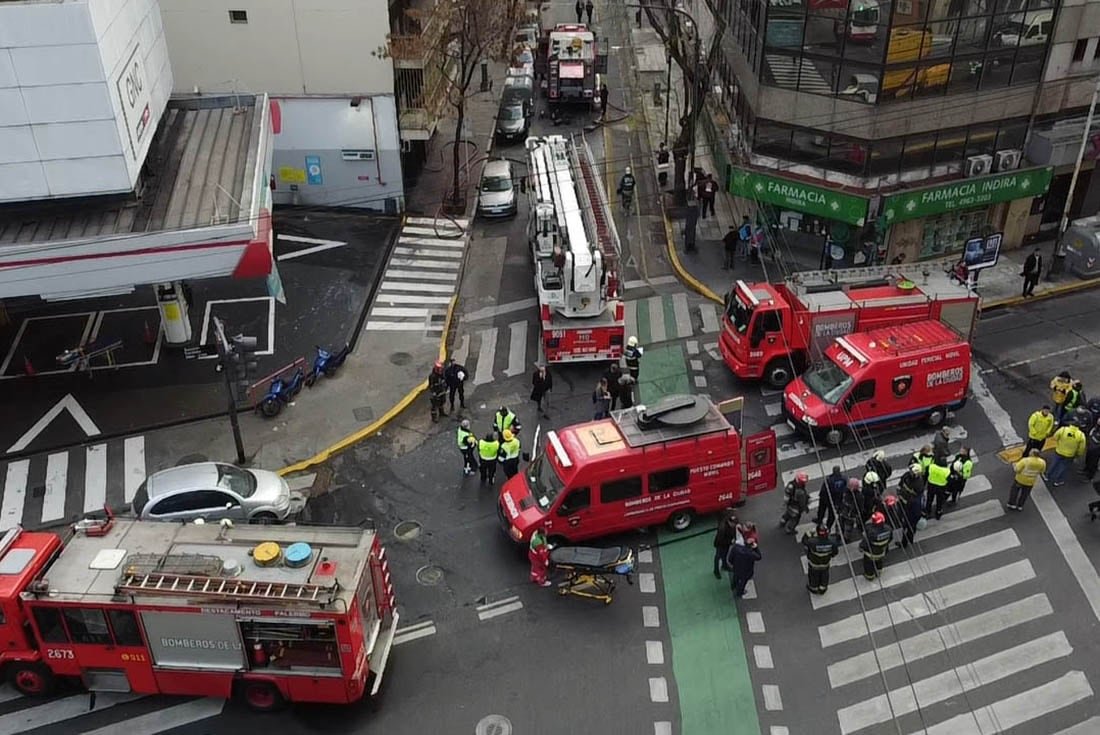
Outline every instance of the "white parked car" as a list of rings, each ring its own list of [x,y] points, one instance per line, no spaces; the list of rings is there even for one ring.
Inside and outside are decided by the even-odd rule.
[[[517,211],[517,199],[511,162],[506,160],[492,160],[485,164],[479,186],[479,192],[478,213],[484,217],[506,217],[515,215]]]
[[[188,521],[199,519],[215,521],[225,518],[233,520],[265,523],[283,521],[291,514],[294,498],[285,480],[274,472],[241,468],[227,463],[203,462],[170,468],[149,475],[137,490],[132,505],[133,514],[141,520]]]

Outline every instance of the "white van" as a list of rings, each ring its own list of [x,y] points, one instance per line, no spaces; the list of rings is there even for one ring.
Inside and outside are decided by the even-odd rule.
[[[994,46],[1006,48],[1033,46],[1044,44],[1049,38],[1053,30],[1054,9],[1040,9],[1009,16],[1009,22],[1002,27],[995,29],[992,41]]]

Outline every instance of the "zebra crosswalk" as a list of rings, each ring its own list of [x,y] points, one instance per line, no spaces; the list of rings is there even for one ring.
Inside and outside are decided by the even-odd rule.
[[[87,693],[72,694],[43,700],[26,698],[5,684],[0,690],[0,735],[14,735],[18,733],[81,735],[110,735],[123,731],[130,735],[155,735],[184,728],[220,715],[225,705],[225,699],[211,697],[194,699],[145,696],[131,693],[99,692],[93,701]],[[150,705],[162,705],[151,710]]]
[[[800,60],[796,57],[779,54],[766,54],[765,57],[768,68],[777,86],[817,94],[832,94],[831,85],[823,77],[811,60],[805,59]]]
[[[686,292],[626,301],[624,311],[626,333],[637,337],[643,345],[653,344],[695,336],[697,331],[704,334],[714,334],[720,330],[720,319],[719,306],[709,301],[700,301],[697,305],[691,303]],[[694,315],[697,310],[700,320],[696,323]]]
[[[451,220],[408,216],[388,261],[364,327],[367,332],[416,332],[430,338],[438,338],[444,330],[448,305],[458,288],[460,271],[469,238],[466,219]]]
[[[59,523],[101,508],[106,504],[116,506],[130,503],[147,473],[144,436],[135,436],[121,439],[0,463],[0,488],[3,492],[0,502],[0,530],[22,524],[29,528]]]

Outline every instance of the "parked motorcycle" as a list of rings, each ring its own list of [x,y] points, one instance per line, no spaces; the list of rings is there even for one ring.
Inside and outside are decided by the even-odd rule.
[[[316,348],[317,354],[314,361],[312,369],[305,379],[306,385],[311,388],[320,376],[332,377],[344,363],[350,352],[350,342],[341,349],[335,352],[323,349],[319,344]]]
[[[266,394],[256,406],[265,417],[274,417],[280,413],[284,405],[290,403],[300,392],[306,379],[303,370],[300,366],[288,380],[280,376],[273,380]]]

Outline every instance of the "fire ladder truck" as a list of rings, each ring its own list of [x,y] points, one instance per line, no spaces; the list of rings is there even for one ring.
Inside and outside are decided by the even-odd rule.
[[[607,53],[601,50],[594,33],[585,24],[558,24],[548,31],[540,47],[545,46],[546,60],[543,87],[547,98],[552,104],[567,103],[586,103],[592,105],[598,104],[599,75],[607,73]]]
[[[554,135],[528,138],[525,145],[528,154],[529,178],[524,184],[530,199],[528,234],[535,263],[535,277],[540,309],[541,343],[545,359],[552,363],[620,359],[623,350],[625,325],[620,275],[621,245],[591,151],[582,137],[580,144],[573,136]]]

